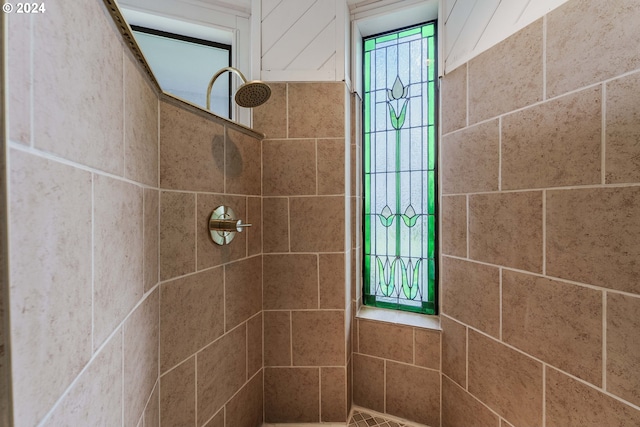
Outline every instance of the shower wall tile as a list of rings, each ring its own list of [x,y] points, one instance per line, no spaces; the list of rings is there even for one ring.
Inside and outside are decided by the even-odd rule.
[[[498,414],[516,425],[537,426],[542,426],[543,369],[542,364],[492,339],[469,329],[468,368],[468,391],[495,410]]]
[[[462,324],[446,316],[441,316],[442,338],[442,373],[462,387],[466,389],[467,381],[467,328]]]
[[[264,405],[263,404],[263,376],[261,372],[245,385],[226,405],[225,410],[226,426],[232,427],[254,427],[262,425]]]
[[[321,422],[346,422],[347,414],[346,379],[346,368],[341,368],[324,367],[320,369],[321,381]]]
[[[136,185],[99,175],[95,175],[93,180],[94,194],[94,309],[94,348],[98,348],[141,298],[144,290],[143,279],[143,190]],[[113,268],[114,264],[120,268]]]
[[[178,366],[162,376],[160,380],[160,422],[163,427],[170,426],[192,426],[196,424],[196,369],[195,356],[188,359]]]
[[[602,89],[598,86],[507,115],[502,120],[502,190],[518,189],[555,187],[576,185],[597,184],[601,183]]]
[[[247,379],[249,379],[259,371],[263,366],[263,314],[259,313],[247,321]]]
[[[225,290],[224,294],[225,306],[225,330],[228,331],[247,320],[262,310],[262,257],[253,257],[233,263],[224,266],[224,276]]]
[[[10,302],[14,411],[15,420],[24,425],[35,425],[48,411],[86,364],[92,355],[92,275],[91,204],[92,190],[91,173],[15,150],[10,150],[9,196],[12,202],[8,208],[10,232]]]
[[[268,224],[265,228],[263,233],[263,250],[265,253],[280,252],[289,252],[289,199],[284,197],[263,197],[263,215]]]
[[[640,72],[606,83],[606,162],[605,166],[607,183],[635,183],[640,182],[640,149],[637,142],[640,138],[640,107],[637,102],[637,98],[640,91]]]
[[[534,272],[542,272],[542,192],[523,192],[521,193],[502,193],[475,195],[469,196],[469,255],[471,259]]]
[[[447,376],[442,376],[442,426],[461,427],[467,426],[484,427],[499,427],[499,417],[494,414],[464,389],[454,382],[450,380]]]
[[[291,312],[287,311],[264,311],[264,366],[292,366],[291,336]]]
[[[637,279],[640,274],[640,265],[637,261],[640,256],[640,246],[638,242],[640,235],[640,187],[623,187],[619,188],[600,188],[547,191],[546,210],[546,270],[549,275],[627,292],[640,293],[640,283]]]
[[[447,74],[447,78],[442,82],[440,91],[441,105],[441,113],[442,119],[440,124],[443,135],[462,128],[466,126],[467,116],[467,65],[465,64],[452,71]]]
[[[353,358],[353,404],[383,413],[385,409],[384,403],[385,395],[385,360],[364,355],[358,353],[354,353]]]
[[[122,386],[123,376],[122,331],[118,330],[95,357],[67,394],[63,398],[51,415],[42,425],[54,427],[64,425],[72,426],[89,425],[122,425],[123,405]],[[135,425],[141,415],[139,413],[134,419],[128,418],[129,414],[125,413],[124,425]],[[97,400],[95,396],[101,396]]]
[[[442,194],[459,193],[466,193],[484,191],[494,191],[499,189],[499,163],[500,149],[499,124],[498,120],[493,120],[444,136],[441,144],[442,156]]]
[[[640,311],[640,298],[619,294],[607,293],[607,330],[606,335],[607,339],[606,355],[607,359],[606,374],[606,389],[611,392],[636,405],[640,405],[640,320],[637,315]]]
[[[523,425],[570,426],[634,425],[639,423],[640,388],[637,314],[640,310],[640,263],[640,230],[638,141],[640,137],[638,98],[640,91],[640,60],[633,52],[640,38],[633,30],[640,11],[632,0],[603,3],[596,0],[570,0],[521,31],[443,77],[441,84],[442,168],[441,227],[442,261],[440,270],[443,386],[442,403],[443,426],[485,425],[507,427]],[[472,132],[495,122],[499,156],[488,159],[486,149],[474,156],[450,143],[458,138],[460,148],[479,143]],[[450,188],[474,175],[486,178],[486,170],[498,170],[499,187],[481,187],[482,180],[474,177],[465,187]]]
[[[162,191],[160,197],[160,280],[166,280],[195,271],[196,264],[195,255],[196,244],[195,227],[196,207],[195,194]]]
[[[359,337],[359,352],[378,357],[409,363],[413,363],[413,328],[382,322],[359,319],[358,323]]]
[[[635,53],[635,48],[640,42],[640,34],[628,30],[635,27],[637,20],[637,3],[633,0],[619,0],[613,8],[597,0],[571,0],[547,15],[547,46],[546,50],[547,84],[547,95],[551,97],[613,77],[640,68],[640,57]],[[593,17],[597,17],[598,25],[593,25]]]
[[[212,240],[208,225],[211,214],[218,207],[223,205],[228,206],[234,211],[237,217],[245,222],[247,217],[247,198],[242,196],[235,196],[212,194],[207,194],[197,193],[197,218],[190,217],[186,220],[195,221],[197,245],[197,269],[201,270],[233,261],[239,260],[246,257],[247,251],[247,239],[244,232],[237,234],[231,244],[222,246],[218,245]]]
[[[292,348],[292,360],[294,366],[339,366],[345,364],[345,337],[344,330],[345,326],[344,311],[293,311],[291,324]]]
[[[263,253],[263,234],[262,219],[263,201],[262,197],[247,197],[247,205],[246,222],[253,225],[251,227],[245,230],[247,237],[247,256],[251,256]]]
[[[6,48],[6,55],[5,59],[7,66],[6,74],[8,83],[6,87],[7,101],[7,108],[10,113],[9,116],[7,132],[10,141],[27,145],[31,144],[31,129],[30,114],[32,95],[31,43],[32,25],[32,16],[28,14],[16,14],[7,15],[6,25],[11,36]]]
[[[147,401],[152,393],[158,377],[159,319],[159,291],[157,288],[153,293],[149,294],[124,323],[123,332],[124,354],[123,358],[124,368],[124,409],[125,425],[130,425],[142,415]]]
[[[159,192],[155,189],[145,188],[143,192],[143,209],[144,213],[143,222],[144,226],[143,235],[144,248],[143,271],[144,291],[146,292],[153,288],[159,280]]]
[[[33,75],[33,99],[39,101],[33,103],[33,131],[35,147],[72,161],[120,176],[124,175],[123,106],[124,101],[123,80],[123,60],[124,54],[122,44],[114,41],[114,28],[107,14],[89,1],[76,4],[61,4],[46,11],[46,19],[33,19]]]
[[[517,272],[502,270],[502,286],[503,326],[502,337],[505,342],[514,346],[539,359],[598,386],[602,384],[602,293],[592,289]]]
[[[543,100],[543,20],[539,19],[502,42],[474,58],[468,64],[468,70],[469,124],[476,123],[537,102]]]
[[[220,411],[205,424],[204,427],[225,427],[224,410],[225,409],[221,409]]]
[[[158,175],[159,142],[158,135],[159,105],[158,97],[147,81],[147,78],[129,57],[125,56],[124,63],[125,102],[124,106],[125,132],[125,177],[147,185],[157,187],[159,182]]]
[[[189,357],[223,334],[224,330],[224,308],[223,269],[219,267],[162,284],[160,290],[160,341],[160,366],[161,372],[165,372],[178,363]]]
[[[316,144],[314,139],[297,140],[263,140],[262,145],[263,173],[262,178],[263,196],[316,195]]]
[[[286,118],[287,110],[287,87],[286,83],[280,83],[268,82],[271,89],[271,97],[266,103],[253,109],[253,128],[258,131],[264,133],[268,139],[283,138],[287,138],[287,122]]]
[[[320,377],[319,368],[265,368],[264,386],[265,422],[270,423],[316,423],[320,421],[319,411]]]
[[[227,127],[227,131],[225,147],[225,192],[233,194],[260,195],[261,193],[261,141],[257,139]]]
[[[443,286],[442,305],[442,312],[447,315],[489,334],[495,337],[499,337],[500,319],[500,277],[499,268],[465,260],[443,257],[441,265],[441,278]]]
[[[263,270],[263,310],[284,309],[318,309],[318,264],[317,255],[303,254],[287,254],[285,255],[264,255]]]
[[[591,427],[616,425],[623,426],[640,424],[640,412],[620,401],[603,393],[599,390],[575,380],[555,369],[546,368],[546,426],[579,427],[589,426]]]
[[[317,193],[321,195],[328,195],[345,194],[345,141],[343,137],[340,139],[317,139]]]
[[[162,101],[160,107],[160,184],[163,189],[183,190],[190,191],[224,192],[224,161],[225,135],[224,126]]]
[[[386,361],[386,374],[385,389],[386,397],[385,402],[386,412],[403,418],[434,426],[440,425],[440,372],[394,362]]]
[[[325,196],[321,197],[296,197],[290,198],[290,228],[291,252],[343,252],[345,247],[344,239],[345,229],[345,198],[338,196]]]
[[[343,82],[320,82],[316,83],[288,83],[288,138],[340,138],[345,137],[344,129],[345,103],[345,86]]]
[[[342,254],[319,254],[319,296],[321,309],[345,309],[345,256]]]
[[[197,354],[197,407],[198,425],[211,418],[246,382],[246,347],[246,327],[243,325],[226,334]]]
[[[160,396],[159,387],[160,383],[159,378],[155,384],[153,391],[145,409],[144,414],[144,425],[147,427],[160,427],[160,402],[159,400]]]
[[[442,253],[448,255],[463,257],[467,257],[467,198],[464,196],[442,196],[441,201],[441,237]]]
[[[440,371],[441,336],[441,332],[433,330],[414,328],[414,364],[423,367]]]

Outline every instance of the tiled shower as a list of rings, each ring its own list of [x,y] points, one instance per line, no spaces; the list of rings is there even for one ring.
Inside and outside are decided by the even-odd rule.
[[[354,317],[361,304],[360,267],[359,100],[343,82],[273,82],[271,102],[254,110],[254,131],[228,123],[158,93],[121,38],[102,1],[86,0],[73,4],[58,3],[43,16],[11,15],[8,20],[8,134],[11,343],[15,426],[91,425],[256,427],[262,423],[345,423],[352,405],[432,426],[540,426],[631,425],[640,424],[639,249],[640,58],[636,28],[640,13],[634,1],[572,0],[444,77],[441,86],[441,262],[440,266],[441,330]],[[211,244],[205,222],[213,207],[229,204],[251,227],[224,248]]]

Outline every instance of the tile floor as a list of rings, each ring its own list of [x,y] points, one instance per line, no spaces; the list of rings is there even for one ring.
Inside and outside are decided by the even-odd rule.
[[[404,422],[397,420],[392,420],[378,414],[371,414],[355,408],[348,423],[348,427],[409,427],[418,426],[418,424]]]

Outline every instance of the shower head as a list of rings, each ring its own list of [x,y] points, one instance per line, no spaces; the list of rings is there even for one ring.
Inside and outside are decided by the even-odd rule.
[[[271,97],[271,89],[266,83],[259,81],[251,81],[240,86],[235,95],[235,101],[240,107],[253,108],[263,104]]]
[[[249,108],[253,108],[263,104],[270,98],[271,90],[269,86],[265,83],[257,80],[248,82],[244,75],[237,69],[233,67],[225,67],[218,71],[212,78],[209,83],[207,91],[206,104],[207,110],[210,110],[210,100],[212,87],[216,79],[225,72],[230,71],[235,73],[242,79],[243,83],[238,89],[234,98],[237,104],[242,107]]]

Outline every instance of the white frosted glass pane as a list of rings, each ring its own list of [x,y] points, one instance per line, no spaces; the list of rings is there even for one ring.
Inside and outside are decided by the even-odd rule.
[[[228,50],[141,32],[135,31],[134,35],[158,82],[163,90],[202,107],[206,107],[206,93],[208,84],[212,76],[220,69],[229,66],[229,54]],[[212,111],[223,117],[229,117],[229,80],[226,74],[219,77],[214,84],[211,97]]]
[[[386,72],[386,78],[385,87],[389,89],[393,87],[394,82],[398,72],[397,51],[397,46],[392,46],[387,49]]]
[[[423,81],[422,70],[422,58],[421,54],[422,48],[422,41],[415,41],[410,44],[411,70],[411,84],[419,83]]]
[[[426,159],[422,159],[426,156],[426,151],[422,145],[422,128],[412,128],[410,131],[410,151],[411,161],[410,165],[412,170],[421,170],[423,163],[426,163]]]

